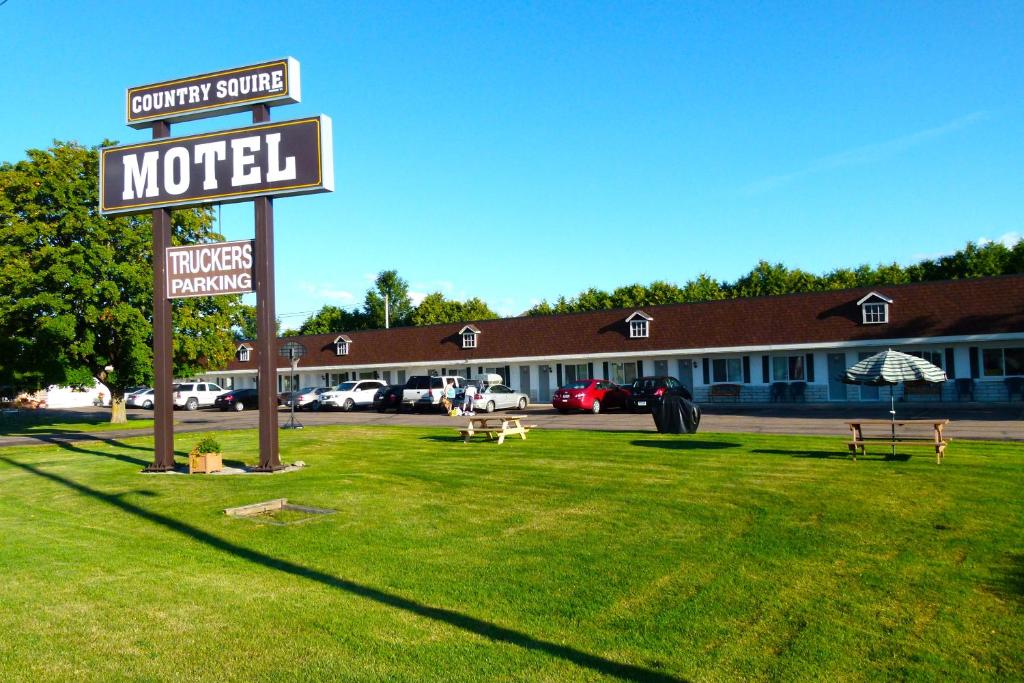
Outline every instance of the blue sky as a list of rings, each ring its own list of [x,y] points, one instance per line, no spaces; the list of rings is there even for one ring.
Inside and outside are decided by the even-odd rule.
[[[543,298],[660,279],[682,283],[702,272],[731,281],[763,259],[817,272],[863,263],[910,262],[954,251],[970,240],[1017,238],[1024,223],[1024,3],[525,3],[207,3],[69,3],[40,0],[8,0],[0,8],[6,63],[0,124],[0,160],[15,161],[58,138],[93,145],[107,138],[129,143],[150,137],[123,125],[123,100],[126,87],[292,55],[302,64],[302,103],[273,110],[275,121],[322,113],[333,118],[336,192],[275,201],[277,309],[286,327],[325,304],[358,306],[377,271],[395,268],[417,294],[440,291],[450,298],[481,297],[502,315],[517,314]],[[253,235],[251,204],[223,206],[222,230],[230,240]],[[175,125],[176,136],[247,124],[246,114]]]

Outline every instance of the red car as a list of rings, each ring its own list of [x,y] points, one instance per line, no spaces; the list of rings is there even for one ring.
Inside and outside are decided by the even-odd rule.
[[[627,408],[630,394],[629,390],[606,380],[594,379],[583,379],[568,384],[558,389],[554,394],[551,405],[564,414],[572,410],[588,411],[595,414],[609,408]]]

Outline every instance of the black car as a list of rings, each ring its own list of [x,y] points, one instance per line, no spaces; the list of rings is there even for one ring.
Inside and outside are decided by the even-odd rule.
[[[691,392],[676,378],[668,376],[647,376],[639,378],[632,383],[629,405],[631,410],[636,411],[651,412],[653,408],[659,404],[665,395],[677,395],[692,402]]]
[[[214,407],[224,411],[230,410],[241,411],[248,409],[258,409],[258,390],[254,388],[248,389],[238,389],[229,391],[216,397],[214,403]],[[278,396],[276,403],[277,405],[281,405],[281,400]]]
[[[380,412],[384,412],[388,410],[400,410],[403,396],[404,385],[386,385],[377,390],[374,395],[372,403],[372,407]]]

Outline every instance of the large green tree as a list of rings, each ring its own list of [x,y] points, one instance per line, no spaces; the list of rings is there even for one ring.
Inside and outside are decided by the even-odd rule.
[[[56,142],[47,150],[28,150],[26,160],[0,164],[0,383],[20,388],[37,388],[51,384],[86,385],[95,377],[108,386],[112,394],[112,422],[125,422],[123,394],[126,387],[152,382],[152,229],[149,215],[108,218],[98,215],[98,149],[69,142]],[[175,372],[179,377],[195,374],[205,368],[226,366],[234,351],[231,327],[238,322],[239,295],[175,300],[173,307]],[[173,244],[188,244],[223,240],[213,229],[213,213],[205,209],[172,212]]]
[[[369,317],[369,328],[384,328],[387,318],[391,327],[406,326],[411,324],[413,306],[408,290],[408,283],[403,279],[399,277],[396,270],[387,270],[379,273],[375,280],[374,287],[367,291],[364,303],[364,312]],[[385,315],[386,304],[389,312],[389,316]]]
[[[472,298],[464,302],[446,299],[442,293],[434,292],[426,296],[416,308],[412,315],[412,324],[418,326],[446,323],[467,322],[477,320],[494,319],[499,316],[491,310],[484,301],[478,298]]]
[[[318,312],[302,323],[298,333],[305,335],[335,333],[364,329],[368,329],[369,317],[360,311],[347,311],[339,307],[325,304]]]

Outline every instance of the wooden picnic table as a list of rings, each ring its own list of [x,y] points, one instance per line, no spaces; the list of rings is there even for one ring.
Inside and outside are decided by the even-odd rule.
[[[927,442],[935,447],[937,465],[941,464],[945,448],[950,440],[942,434],[945,426],[949,423],[949,419],[908,419],[900,420],[867,419],[846,422],[851,431],[852,439],[848,446],[853,459],[856,460],[857,450],[864,456],[867,443],[872,442],[890,444],[894,454],[897,443]],[[869,434],[865,436],[865,428],[869,429]],[[930,434],[925,428],[930,428]]]
[[[464,442],[468,443],[475,434],[485,434],[489,440],[497,437],[497,443],[502,444],[506,436],[519,434],[524,441],[528,431],[537,425],[523,425],[521,421],[527,417],[524,415],[488,415],[470,417],[468,427],[458,430],[464,438]]]

